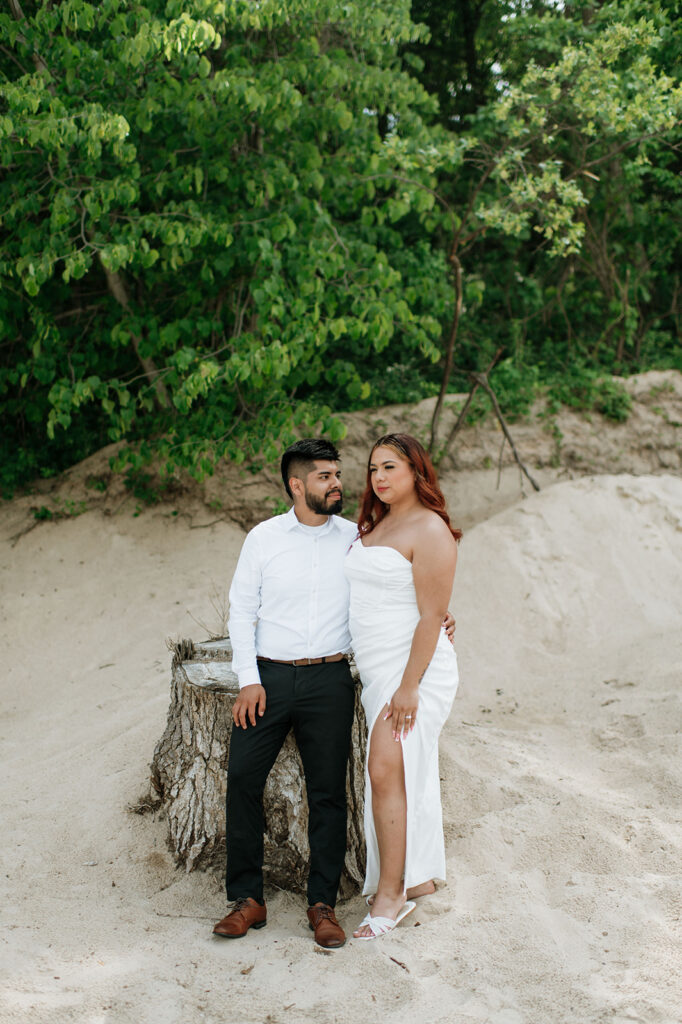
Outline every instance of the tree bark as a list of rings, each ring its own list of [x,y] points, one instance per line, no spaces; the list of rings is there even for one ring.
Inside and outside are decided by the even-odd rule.
[[[163,808],[168,818],[168,844],[177,862],[188,870],[203,869],[225,870],[225,804],[232,707],[240,688],[231,667],[231,645],[228,639],[195,644],[188,640],[173,646],[171,697],[166,728],[155,749],[151,769],[151,806]],[[265,834],[264,839],[264,872],[266,881],[283,889],[304,893],[309,866],[308,809],[302,764],[292,733],[289,734],[268,779],[264,795]],[[358,688],[347,779],[348,814],[346,856],[339,895],[350,896],[364,880],[365,852],[363,820],[366,725]]]

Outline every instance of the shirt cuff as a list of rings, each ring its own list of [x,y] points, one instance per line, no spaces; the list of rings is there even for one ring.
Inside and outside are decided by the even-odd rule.
[[[261,685],[261,681],[257,667],[252,668],[238,673],[238,678],[240,690],[245,687],[251,685]]]

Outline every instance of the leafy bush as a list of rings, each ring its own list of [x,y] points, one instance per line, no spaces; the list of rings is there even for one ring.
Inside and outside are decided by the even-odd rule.
[[[580,368],[568,375],[552,376],[548,383],[547,394],[551,402],[558,403],[582,411],[596,411],[616,422],[622,422],[627,419],[632,407],[632,399],[622,383],[612,378],[605,378],[592,369]]]
[[[387,365],[371,373],[367,378],[371,389],[367,399],[362,405],[373,407],[392,404],[414,403],[438,393],[438,381],[424,377],[422,369],[413,363],[396,363]]]
[[[606,378],[597,380],[595,387],[595,409],[607,418],[616,422],[624,422],[629,416],[632,406],[632,398],[623,385],[612,379]]]
[[[508,358],[495,367],[489,378],[503,413],[511,422],[527,415],[538,394],[540,376],[538,367],[534,365],[526,365],[517,360]]]

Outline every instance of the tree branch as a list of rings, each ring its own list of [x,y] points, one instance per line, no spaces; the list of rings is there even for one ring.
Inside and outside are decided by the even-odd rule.
[[[19,0],[9,0],[9,5],[12,15],[17,22],[25,22],[26,18]],[[49,70],[45,62],[38,52],[35,49],[31,55],[37,72],[46,71],[49,75]],[[27,42],[23,36],[18,36],[19,41],[25,44]],[[51,93],[54,94],[54,88],[51,84],[48,88]]]
[[[170,408],[171,402],[167,389],[160,376],[160,372],[151,358],[141,355],[140,349],[141,341],[140,337],[130,332],[135,352],[149,382],[154,388],[159,404],[165,408]],[[130,304],[124,282],[118,272],[114,272],[108,269],[99,255],[100,263],[104,271],[110,293],[114,298],[126,311],[130,313]]]
[[[470,376],[476,382],[486,391],[492,403],[496,415],[516,461],[522,471],[536,491],[540,491],[540,487],[531,475],[519,455],[514,443],[494,392],[489,383],[485,374],[479,373],[471,373]]]
[[[480,385],[478,381],[474,380],[468,396],[462,409],[446,440],[441,457],[450,449],[457,435],[464,424],[465,418],[474,396]],[[483,375],[486,379],[502,355],[504,348],[500,347],[493,358]]]

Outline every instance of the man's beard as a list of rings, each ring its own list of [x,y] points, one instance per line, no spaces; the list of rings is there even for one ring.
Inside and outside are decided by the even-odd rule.
[[[307,507],[313,512],[322,515],[330,515],[337,514],[341,511],[343,504],[343,498],[342,493],[337,497],[330,500],[328,495],[321,497],[315,494],[310,493],[306,488],[304,494]]]

